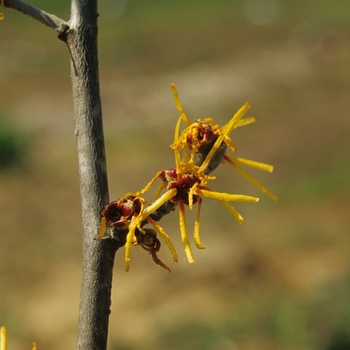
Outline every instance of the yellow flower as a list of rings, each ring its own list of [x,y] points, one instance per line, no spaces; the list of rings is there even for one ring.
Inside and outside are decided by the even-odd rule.
[[[174,96],[176,107],[180,113],[175,133],[177,135],[179,131],[181,121],[183,121],[187,126],[175,140],[171,147],[175,151],[183,150],[182,159],[190,163],[192,162],[199,167],[199,171],[208,174],[213,171],[216,167],[222,163],[227,163],[231,166],[273,200],[277,200],[277,197],[267,188],[240,166],[239,164],[255,168],[259,170],[273,172],[273,166],[263,163],[226,155],[226,147],[230,148],[234,152],[237,148],[229,136],[230,132],[238,127],[247,125],[255,122],[255,118],[251,117],[242,119],[244,115],[250,108],[249,103],[245,103],[230,120],[227,124],[222,127],[214,122],[213,118],[207,118],[202,121],[198,120],[192,123],[186,114],[181,104],[175,85],[171,83],[171,88]]]
[[[200,210],[202,201],[202,197],[213,198],[219,201],[235,218],[241,225],[243,218],[228,202],[236,201],[237,202],[257,202],[259,199],[255,197],[245,195],[216,192],[206,186],[208,180],[213,179],[200,172],[198,166],[187,167],[186,163],[178,162],[178,168],[160,172],[150,183],[154,183],[155,179],[160,178],[166,186],[167,190],[164,194],[142,212],[141,216],[137,220],[141,222],[154,212],[156,209],[161,207],[169,201],[175,203],[179,206],[179,214],[180,230],[183,244],[189,263],[195,262],[189,241],[185,217],[185,205],[188,205],[191,211],[194,205],[198,202],[198,206],[194,231],[194,240],[198,249],[203,249],[199,237],[200,215]],[[178,158],[178,151],[175,150],[176,158]],[[151,186],[146,186],[147,191]]]
[[[174,134],[174,142],[170,147],[174,150],[175,160],[175,168],[158,172],[154,178],[140,191],[136,193],[127,193],[117,201],[110,203],[102,213],[101,228],[97,240],[104,236],[107,226],[113,227],[113,231],[125,234],[125,265],[128,272],[130,264],[130,251],[132,245],[140,245],[151,254],[155,262],[170,272],[168,267],[160,261],[156,255],[160,247],[160,242],[157,238],[156,234],[162,237],[173,256],[174,262],[177,263],[177,255],[174,247],[169,237],[157,222],[165,215],[179,207],[179,223],[182,241],[187,258],[191,264],[195,261],[189,240],[186,222],[185,205],[191,211],[194,205],[198,203],[197,213],[194,225],[194,241],[198,249],[203,249],[199,235],[201,203],[204,197],[216,199],[220,203],[232,214],[239,224],[243,224],[243,218],[229,202],[258,202],[259,198],[247,195],[216,192],[207,186],[208,182],[217,178],[208,175],[223,162],[229,164],[273,200],[278,199],[275,195],[239,165],[239,164],[270,172],[274,169],[271,165],[226,155],[227,148],[235,151],[236,147],[229,135],[235,128],[250,124],[256,120],[252,117],[243,119],[244,114],[249,110],[250,106],[247,102],[230,120],[227,124],[222,127],[209,118],[191,123],[182,106],[174,84],[171,84],[176,106],[180,112],[180,116],[177,121]],[[149,204],[140,196],[151,189],[158,178],[162,181],[156,193],[154,202]],[[180,133],[180,126],[182,121],[188,126]],[[148,223],[152,224],[153,229],[143,228]],[[167,189],[164,194],[160,195],[163,189]]]
[[[149,215],[158,209],[157,203],[153,203],[150,207],[144,209],[146,201],[138,194],[128,192],[121,197],[118,201],[114,201],[108,204],[102,214],[102,216],[99,235],[94,240],[101,240],[105,234],[107,227],[108,226],[113,228],[115,234],[126,234],[125,251],[125,259],[124,257],[126,271],[129,271],[130,267],[130,260],[131,246],[140,244],[145,249],[150,251],[155,262],[161,266],[166,268],[169,270],[155,255],[159,249],[154,250],[153,244],[160,243],[155,237],[151,245],[144,244],[142,235],[146,235],[146,231],[142,228],[145,223],[150,223],[156,232],[161,236],[173,255],[174,262],[177,263],[177,255],[174,247],[169,237],[164,231]],[[139,240],[137,234],[142,236]]]
[[[176,203],[179,207],[179,215],[180,229],[182,241],[188,260],[191,264],[195,261],[189,241],[185,216],[185,205],[188,205],[191,211],[194,204],[198,203],[198,208],[194,228],[194,240],[197,248],[203,249],[199,236],[200,218],[200,213],[202,197],[214,198],[220,202],[235,218],[241,225],[243,218],[228,202],[236,201],[241,202],[257,202],[259,199],[255,197],[246,195],[215,192],[207,186],[207,182],[216,178],[209,176],[202,170],[206,167],[194,165],[193,154],[188,157],[187,162],[180,161],[180,149],[185,147],[173,147],[174,151],[176,168],[158,172],[157,174],[144,189],[137,193],[138,196],[148,191],[158,178],[162,180],[162,184],[159,189],[167,188],[167,191],[163,195],[147,208],[143,212],[137,220],[141,222],[155,211],[168,203]],[[174,145],[183,145],[179,139],[179,128],[183,115],[177,121],[175,129],[174,141]],[[215,153],[210,150],[206,158],[206,162],[210,163]],[[157,195],[161,192],[158,189]]]

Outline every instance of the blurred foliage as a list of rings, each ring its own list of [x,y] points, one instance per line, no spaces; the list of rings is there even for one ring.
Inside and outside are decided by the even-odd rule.
[[[24,164],[27,143],[26,138],[22,131],[11,125],[3,120],[0,114],[0,171],[3,171],[7,169],[16,169],[21,168]]]
[[[348,300],[348,292],[350,285],[350,278],[345,281],[324,287],[316,295],[305,297],[299,297],[283,293],[272,293],[270,288],[259,289],[259,293],[248,291],[235,292],[228,300],[227,312],[218,323],[214,318],[212,323],[192,322],[171,323],[167,326],[159,325],[161,334],[157,343],[152,347],[157,350],[165,349],[170,350],[182,349],[187,350],[208,350],[245,349],[253,341],[262,349],[296,349],[319,350],[345,350],[350,348],[350,302],[344,303],[344,300]],[[134,347],[112,346],[113,350],[134,350]]]
[[[344,8],[348,3],[344,0],[340,0],[334,3],[324,0],[319,1],[313,0],[306,1],[268,0],[262,2],[267,4],[271,3],[275,4],[277,13],[270,26],[260,26],[259,31],[247,25],[247,12],[260,2],[255,0],[241,0],[237,1],[223,0],[214,2],[209,0],[201,1],[195,0],[189,1],[181,0],[176,2],[155,0],[146,2],[139,0],[100,0],[98,6],[100,15],[99,20],[99,52],[102,72],[108,66],[122,66],[124,70],[128,68],[134,72],[151,73],[169,70],[175,67],[185,67],[192,62],[202,59],[220,61],[223,57],[222,53],[224,49],[227,54],[247,49],[251,46],[251,40],[254,40],[254,45],[262,47],[267,44],[285,37],[287,28],[297,25],[304,26],[304,32],[300,33],[306,45],[310,44],[310,38],[318,31],[335,25],[348,27],[348,19]],[[61,46],[54,42],[45,51],[46,60],[41,60],[41,49],[36,46],[26,48],[28,55],[33,50],[39,52],[36,57],[33,53],[33,58],[40,66],[41,73],[47,74],[51,69],[51,74],[59,74],[68,70],[68,66]],[[32,3],[67,20],[69,19],[70,1],[51,1],[35,0]],[[27,28],[26,38],[36,36],[37,38],[52,37],[53,32],[42,30],[42,25],[25,16],[21,19]],[[22,27],[11,26],[12,19],[17,15],[8,10],[6,14],[6,24],[12,32],[12,37],[22,37]]]
[[[290,181],[288,188],[280,188],[278,192],[283,193],[283,199],[290,201],[301,201],[313,203],[316,200],[321,200],[327,198],[331,198],[336,195],[340,195],[346,191],[350,191],[350,183],[348,179],[348,175],[350,170],[350,154],[346,148],[344,148],[336,155],[325,164],[324,168],[320,169],[317,169],[306,174],[301,174]]]

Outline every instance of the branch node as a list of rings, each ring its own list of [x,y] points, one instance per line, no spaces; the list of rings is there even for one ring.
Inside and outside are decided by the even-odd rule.
[[[67,40],[67,32],[68,32],[70,28],[68,24],[66,23],[61,23],[58,29],[58,38],[63,41],[66,42]]]

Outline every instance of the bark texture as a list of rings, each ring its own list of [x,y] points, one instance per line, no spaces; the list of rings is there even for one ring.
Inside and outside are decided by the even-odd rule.
[[[83,267],[78,331],[76,349],[83,350],[105,350],[107,346],[108,325],[111,301],[112,275],[115,253],[123,243],[110,239],[95,241],[94,237],[98,236],[102,211],[109,201],[105,152],[99,84],[98,56],[97,45],[97,0],[71,0],[71,19],[67,22],[38,8],[28,4],[21,0],[0,0],[0,5],[18,10],[52,28],[58,32],[58,37],[66,43],[69,51],[71,66],[71,75],[75,115],[75,128],[79,165],[81,202],[82,206],[83,241]]]
[[[97,9],[96,0],[83,1],[79,0],[72,0],[72,6],[71,19],[69,23],[69,28],[66,32],[60,33],[60,38],[66,41],[69,49],[71,64],[71,74],[75,114],[75,122],[79,163],[81,201],[82,205],[83,240],[83,268],[78,331],[76,348],[80,350],[105,350],[107,346],[108,325],[111,301],[112,276],[115,252],[118,248],[117,243],[111,240],[93,241],[99,231],[102,210],[108,202],[108,189],[102,119],[102,115],[99,86],[97,45]]]

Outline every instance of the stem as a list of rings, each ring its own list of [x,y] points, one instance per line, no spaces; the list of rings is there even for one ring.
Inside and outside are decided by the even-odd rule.
[[[93,239],[99,232],[102,210],[109,201],[106,163],[99,84],[97,45],[97,0],[71,0],[71,17],[69,24],[59,18],[20,0],[0,0],[0,5],[18,10],[36,19],[59,32],[59,38],[67,44],[70,56],[72,85],[75,115],[75,132],[77,139],[77,147],[79,167],[83,230],[83,267],[78,332],[76,349],[83,350],[105,350],[107,346],[108,325],[111,301],[112,276],[115,253],[124,242],[108,239],[97,241]]]
[[[59,32],[63,30],[63,28],[68,26],[68,23],[56,16],[48,13],[34,6],[24,2],[20,0],[0,0],[0,6],[11,8],[19,11],[25,14],[30,16],[35,19]]]
[[[93,350],[105,350],[107,346],[108,325],[111,301],[112,276],[115,252],[118,248],[118,243],[111,240],[94,241],[93,238],[98,235],[103,207],[108,203],[108,189],[102,120],[102,114],[99,87],[97,44],[97,0],[72,0],[70,28],[61,39],[66,41],[69,49],[71,62],[71,74],[75,114],[75,120],[79,166],[83,229],[83,269],[77,341],[76,349]]]

